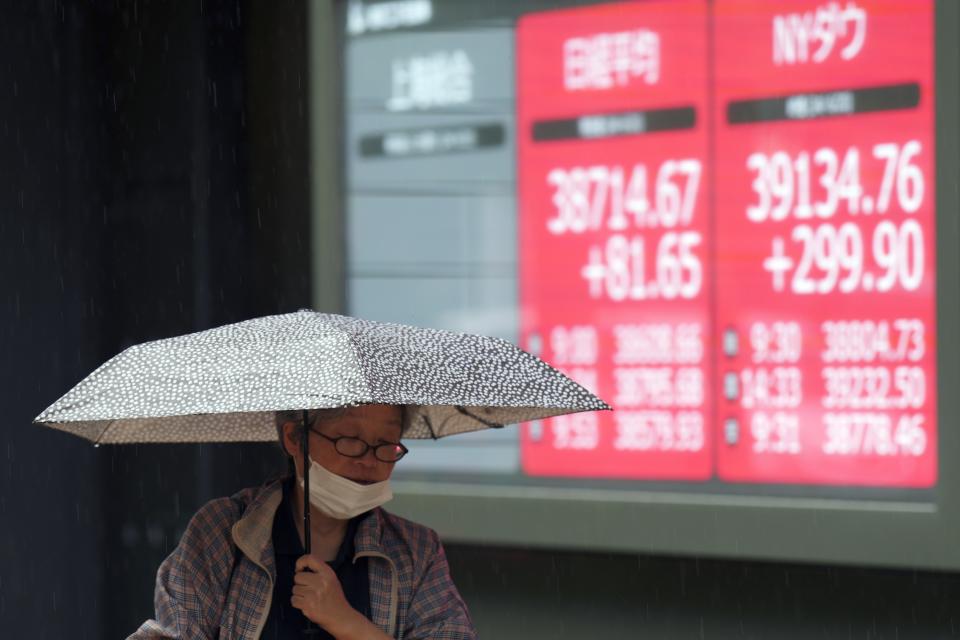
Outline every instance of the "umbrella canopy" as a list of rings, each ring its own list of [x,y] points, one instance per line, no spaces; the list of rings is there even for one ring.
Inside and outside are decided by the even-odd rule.
[[[610,409],[600,399],[546,363],[503,339],[379,322],[304,310],[296,313],[264,317],[199,332],[133,346],[112,358],[38,416],[34,421],[99,443],[267,441],[276,440],[275,411],[341,407],[369,403],[409,405],[403,432],[405,438],[433,438],[580,411]]]

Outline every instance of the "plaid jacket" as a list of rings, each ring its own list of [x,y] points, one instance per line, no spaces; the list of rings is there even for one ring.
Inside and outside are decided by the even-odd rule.
[[[155,589],[156,620],[147,620],[128,640],[168,639],[185,640],[258,640],[268,617],[276,575],[272,533],[273,518],[282,498],[281,480],[274,480],[261,487],[245,489],[231,497],[216,499],[202,506],[191,520],[176,549],[159,566]],[[362,521],[355,538],[356,558],[368,556],[371,617],[374,624],[394,638],[410,640],[469,640],[477,637],[467,610],[450,577],[444,552],[435,531],[377,509]]]

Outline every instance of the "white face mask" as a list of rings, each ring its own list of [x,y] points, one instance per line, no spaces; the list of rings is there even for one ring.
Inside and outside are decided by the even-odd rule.
[[[368,485],[358,483],[333,473],[315,461],[311,459],[310,474],[310,492],[309,499],[312,505],[325,514],[336,519],[346,520],[379,506],[391,500],[393,496],[388,480]],[[303,478],[299,477],[300,486],[304,487]]]

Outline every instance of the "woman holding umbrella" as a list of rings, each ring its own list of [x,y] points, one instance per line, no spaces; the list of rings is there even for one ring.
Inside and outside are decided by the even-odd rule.
[[[538,358],[502,339],[306,311],[266,317],[133,346],[108,361],[38,416],[35,422],[85,438],[95,443],[268,441],[278,437],[291,462],[290,476],[207,503],[193,517],[175,551],[160,565],[155,590],[156,619],[147,621],[130,637],[136,640],[155,638],[241,640],[296,637],[300,630],[312,637],[438,639],[474,638],[476,634],[465,606],[450,578],[442,547],[434,531],[386,513],[380,506],[390,498],[389,476],[406,451],[399,438],[435,438],[575,412],[610,409],[603,401]]]

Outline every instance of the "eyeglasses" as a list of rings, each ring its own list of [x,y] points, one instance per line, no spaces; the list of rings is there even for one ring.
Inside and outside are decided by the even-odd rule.
[[[401,443],[384,443],[374,446],[359,438],[347,436],[331,437],[311,428],[312,433],[320,436],[333,443],[337,452],[342,455],[353,458],[359,458],[365,456],[368,450],[373,449],[375,457],[382,462],[393,463],[397,462],[408,453],[408,449]]]

